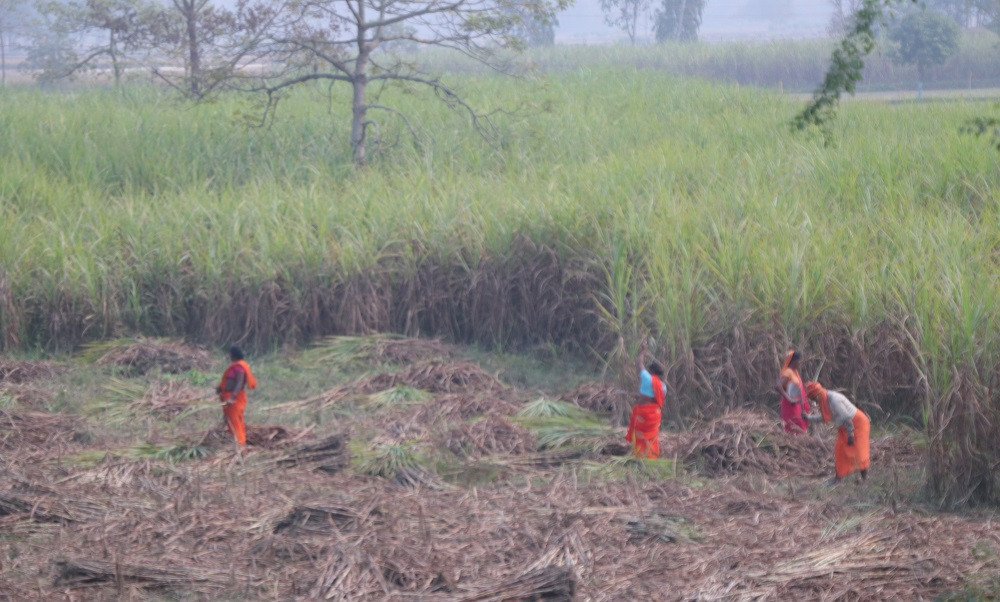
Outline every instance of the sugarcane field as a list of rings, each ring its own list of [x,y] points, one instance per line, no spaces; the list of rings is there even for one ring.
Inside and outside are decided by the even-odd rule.
[[[0,0],[0,601],[535,601],[1000,601],[1000,1],[991,0]]]

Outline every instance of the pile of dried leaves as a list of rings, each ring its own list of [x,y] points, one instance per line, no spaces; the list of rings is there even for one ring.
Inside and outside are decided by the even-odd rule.
[[[157,367],[161,372],[177,374],[193,370],[209,370],[212,365],[212,357],[206,350],[175,341],[160,339],[137,338],[93,346],[92,351],[102,352],[97,361],[98,365],[119,367],[124,374],[133,376],[145,374]]]

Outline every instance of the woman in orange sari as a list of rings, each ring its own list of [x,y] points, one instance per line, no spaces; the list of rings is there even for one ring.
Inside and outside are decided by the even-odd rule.
[[[787,353],[779,375],[777,388],[781,396],[781,402],[780,411],[785,431],[794,434],[808,431],[808,423],[802,416],[810,412],[810,407],[798,369],[801,358],[801,353],[791,348]]]
[[[231,363],[224,373],[220,383],[216,390],[223,405],[224,419],[229,430],[233,435],[237,443],[242,446],[246,444],[246,439],[244,419],[244,409],[247,401],[246,390],[256,388],[257,382],[248,364],[244,359],[243,351],[238,346],[232,346],[230,350]]]
[[[835,475],[828,484],[834,485],[844,477],[854,472],[859,472],[862,480],[866,479],[870,461],[870,421],[866,414],[849,401],[847,397],[835,391],[828,391],[817,382],[808,382],[806,386],[806,395],[819,403],[820,415],[807,415],[806,418],[811,421],[831,422],[839,430],[834,448],[835,464]]]
[[[633,407],[625,440],[632,444],[633,455],[649,459],[656,459],[659,455],[659,431],[665,399],[666,387],[662,380],[665,372],[656,361],[645,367],[646,342],[641,345],[638,361],[640,377],[640,387],[637,402]]]

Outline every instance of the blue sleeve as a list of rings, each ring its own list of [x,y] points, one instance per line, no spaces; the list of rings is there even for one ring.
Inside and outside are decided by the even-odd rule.
[[[652,376],[647,370],[643,369],[640,373],[640,382],[639,393],[651,398],[654,397],[652,386]]]

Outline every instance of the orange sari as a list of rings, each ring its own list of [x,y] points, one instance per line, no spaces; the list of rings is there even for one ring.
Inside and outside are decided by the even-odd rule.
[[[634,406],[631,414],[629,426],[625,437],[627,441],[633,444],[633,455],[643,458],[656,459],[659,455],[659,432],[662,416],[662,409],[665,399],[662,382],[657,376],[652,375],[652,387],[654,394],[654,402],[638,404]]]
[[[835,469],[837,477],[842,478],[854,472],[868,469],[870,465],[870,421],[866,414],[857,408],[852,423],[854,430],[854,445],[848,445],[848,436],[846,427],[840,425],[834,448]],[[823,422],[830,422],[832,418],[832,413],[829,406],[827,390],[815,382],[809,382],[807,386],[808,396],[819,402]]]
[[[257,388],[257,382],[247,362],[243,360],[239,360],[231,364],[224,373],[219,386],[220,394],[220,400],[224,403],[223,411],[227,426],[238,444],[245,445],[246,439],[244,417],[244,411],[247,399],[246,394],[246,388],[253,389]],[[234,400],[232,392],[225,391],[227,376],[236,367],[242,368],[245,375],[245,387],[237,392]],[[232,403],[225,403],[232,399]]]

